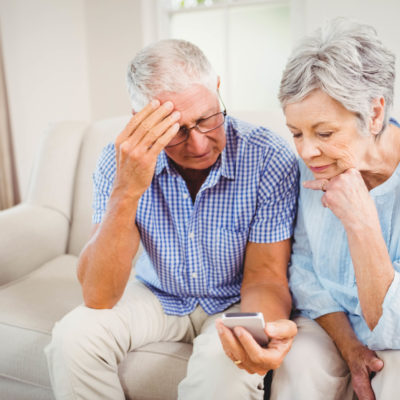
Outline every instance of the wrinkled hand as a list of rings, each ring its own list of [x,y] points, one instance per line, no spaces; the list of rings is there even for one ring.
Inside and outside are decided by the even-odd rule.
[[[344,356],[349,367],[352,377],[352,382],[353,388],[359,400],[375,400],[375,396],[371,384],[371,379],[374,373],[380,371],[383,367],[383,361],[379,359],[375,352],[360,344],[360,345],[350,351],[348,355]]]
[[[303,182],[303,187],[314,190],[321,190],[325,192],[321,199],[323,206],[328,208],[340,219],[344,226],[352,226],[357,223],[364,222],[373,217],[377,220],[377,213],[375,205],[370,195],[367,187],[359,171],[354,168],[349,168],[348,170],[330,179],[320,179]]]
[[[261,347],[247,330],[241,327],[235,327],[233,331],[223,325],[222,321],[219,319],[216,324],[222,345],[227,356],[233,361],[242,361],[236,367],[243,369],[252,374],[257,373],[264,376],[269,370],[278,368],[291,347],[294,338],[297,333],[297,326],[293,321],[287,320],[279,320],[267,323],[265,331],[270,340],[266,348]]]
[[[179,130],[179,125],[177,122],[181,116],[178,111],[173,112],[174,105],[169,101],[162,104],[157,100],[153,100],[142,110],[134,115],[124,129],[117,138],[115,143],[117,168],[114,188],[120,189],[127,195],[137,199],[140,197],[149,186],[153,177],[157,158],[159,154]]]

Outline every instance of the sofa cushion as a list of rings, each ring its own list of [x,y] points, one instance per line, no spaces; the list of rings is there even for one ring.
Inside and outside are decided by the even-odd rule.
[[[8,382],[2,386],[2,391],[7,389],[11,393],[16,380],[27,386],[31,385],[33,391],[47,391],[50,385],[46,362],[43,350],[50,340],[50,333],[55,322],[72,309],[82,302],[81,290],[76,277],[76,256],[64,255],[52,260],[33,272],[0,288],[0,378]]]

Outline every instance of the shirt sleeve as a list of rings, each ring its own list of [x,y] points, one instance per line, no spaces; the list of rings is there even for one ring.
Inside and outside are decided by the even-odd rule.
[[[283,146],[276,151],[264,165],[263,171],[258,192],[258,201],[257,210],[251,224],[248,241],[259,243],[269,243],[281,241],[290,238],[293,233],[293,227],[296,210],[298,190],[298,180],[299,178],[298,165],[295,154],[288,148]]]
[[[108,144],[103,150],[98,160],[95,172],[93,174],[93,194],[92,209],[93,207],[92,223],[97,224],[101,222],[106,210],[108,200],[111,193],[114,181],[116,169],[115,148],[114,144]]]
[[[399,335],[400,329],[400,261],[394,261],[393,265],[395,269],[395,273],[394,278],[386,294],[382,307],[382,315],[377,324],[371,333],[370,339],[368,341],[368,347],[373,350],[396,349],[400,349],[400,337]]]
[[[322,286],[313,268],[313,258],[304,222],[304,218],[302,210],[302,198],[300,198],[297,218],[292,249],[292,254],[289,269],[289,284],[292,294],[295,308],[301,312],[301,314],[311,319],[315,319],[323,315],[334,312],[345,311],[343,307],[335,301],[328,290]]]

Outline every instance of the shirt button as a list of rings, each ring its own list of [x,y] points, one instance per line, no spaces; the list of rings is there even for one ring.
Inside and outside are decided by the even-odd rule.
[[[184,195],[183,193],[183,199],[187,199],[189,196],[189,195],[185,193]]]
[[[188,237],[191,239],[195,238],[194,237],[194,233],[192,232],[190,233],[189,233]]]
[[[192,278],[196,279],[198,275],[196,274],[198,273],[194,272],[191,274]]]

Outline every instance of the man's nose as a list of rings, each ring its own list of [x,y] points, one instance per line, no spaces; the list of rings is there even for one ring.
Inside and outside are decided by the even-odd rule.
[[[206,134],[199,132],[196,128],[192,128],[189,133],[188,144],[187,142],[188,148],[188,149],[191,153],[198,154],[202,154],[206,151],[209,139]]]

